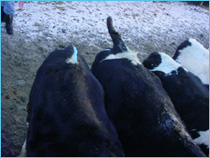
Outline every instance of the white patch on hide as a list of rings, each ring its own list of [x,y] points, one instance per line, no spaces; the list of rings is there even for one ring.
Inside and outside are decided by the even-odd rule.
[[[203,144],[207,146],[208,146],[209,149],[209,130],[205,130],[207,131],[200,131],[198,132],[200,136],[197,138],[193,140],[197,143],[195,144],[201,145],[199,144]]]
[[[115,54],[111,54],[106,57],[106,58],[101,61],[102,62],[106,60],[112,60],[123,59],[127,59],[134,65],[139,65],[137,64],[141,65],[141,63],[138,58],[137,55],[137,53],[126,51],[127,52],[123,52]]]
[[[189,41],[191,44],[191,46],[188,46],[183,49],[179,50],[180,53],[176,60],[178,62],[184,67],[194,74],[199,77],[204,84],[209,84],[209,51],[206,49],[205,49],[203,45],[198,42],[194,39],[189,39]]]
[[[178,73],[177,69],[182,66],[175,61],[169,56],[166,54],[162,52],[159,52],[159,54],[161,57],[161,62],[158,66],[151,70],[152,71],[159,71],[164,72],[166,76],[172,75],[171,74],[172,71],[176,71],[176,74],[178,74]]]

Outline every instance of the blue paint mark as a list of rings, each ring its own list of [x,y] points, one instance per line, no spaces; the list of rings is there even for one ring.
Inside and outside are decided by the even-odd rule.
[[[77,61],[77,53],[78,53],[77,49],[73,44],[74,57],[75,61]]]
[[[173,73],[169,73],[164,76],[171,76],[172,74]]]
[[[175,68],[176,75],[178,75],[178,72]]]
[[[105,49],[102,51],[110,51],[112,49]]]

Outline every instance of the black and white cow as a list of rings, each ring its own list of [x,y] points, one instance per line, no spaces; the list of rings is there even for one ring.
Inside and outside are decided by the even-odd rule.
[[[196,76],[183,67],[166,54],[161,52],[154,52],[143,62],[144,66],[149,69],[153,72],[159,77],[162,82],[164,88],[170,97],[175,107],[175,108],[186,125],[187,128],[195,142],[196,142],[207,155],[209,151],[209,96],[208,91],[203,85],[200,79]]]
[[[191,72],[195,75],[199,77],[203,83],[208,89],[209,85],[209,52],[208,50],[204,48],[204,46],[194,39],[191,39],[191,38],[180,44],[180,45],[177,49],[173,57],[173,59],[179,63],[185,68]]]
[[[97,55],[91,69],[93,73],[101,83],[105,92],[105,102],[108,115],[113,122],[116,128],[126,156],[205,156],[189,135],[185,128],[170,99],[162,86],[161,82],[156,75],[147,70],[141,63],[137,57],[137,54],[128,50],[121,38],[118,32],[114,30],[111,17],[108,17],[107,22],[109,33],[112,38],[114,45],[112,49],[105,49]]]
[[[52,157],[63,156],[67,157],[78,156],[99,156],[103,157],[112,156],[125,156],[115,128],[109,119],[106,112],[104,104],[104,94],[102,86],[94,76],[88,67],[84,59],[77,51],[76,47],[72,45],[63,50],[56,50],[49,55],[38,70],[30,95],[29,104],[29,125],[26,144],[27,156],[37,157],[38,156],[47,157],[54,156]]]

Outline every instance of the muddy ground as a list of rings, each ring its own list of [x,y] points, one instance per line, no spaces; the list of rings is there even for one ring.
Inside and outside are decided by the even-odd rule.
[[[209,9],[205,7],[197,6],[183,2],[112,2],[78,2],[25,2],[23,10],[19,10],[16,2],[16,13],[14,17],[14,35],[7,35],[3,23],[1,25],[1,152],[2,156],[17,156],[20,150],[26,136],[26,120],[27,112],[26,107],[28,100],[31,87],[37,70],[43,61],[50,52],[56,49],[61,49],[73,42],[77,47],[79,52],[83,55],[90,67],[94,59],[95,55],[103,49],[111,47],[112,43],[107,31],[106,24],[106,19],[110,14],[113,18],[115,27],[121,34],[127,45],[130,49],[139,53],[139,57],[141,61],[154,51],[162,51],[167,53],[172,56],[179,44],[190,37],[195,38],[207,48],[209,48]]]

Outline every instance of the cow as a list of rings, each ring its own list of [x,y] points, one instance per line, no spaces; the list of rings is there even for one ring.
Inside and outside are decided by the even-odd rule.
[[[116,128],[126,156],[130,157],[153,156],[206,156],[195,143],[185,128],[170,99],[166,92],[163,88],[161,82],[156,75],[152,73],[143,66],[139,60],[136,53],[129,50],[124,43],[119,33],[115,31],[112,22],[112,18],[108,16],[107,21],[108,30],[114,44],[113,48],[104,50],[97,54],[93,63],[91,70],[102,85],[105,92],[105,105],[109,116]]]
[[[203,85],[202,81],[196,76],[184,68],[180,64],[173,60],[170,56],[165,53],[161,52],[153,52],[145,61],[144,59],[143,65],[159,77],[162,83],[164,88],[168,94],[172,101],[178,113],[185,124],[189,132],[194,140],[207,155],[209,154],[209,96],[208,91]]]
[[[173,57],[173,59],[179,63],[185,68],[191,72],[195,75],[199,77],[205,86],[209,89],[209,51],[200,43],[194,39],[190,38],[189,39],[180,44],[177,49]]]
[[[38,70],[31,90],[28,106],[29,113],[28,118],[29,125],[26,142],[23,147],[25,146],[27,156],[38,157],[40,156],[45,157],[82,157],[89,156],[93,157],[98,156],[102,157],[115,156],[124,156],[124,152],[116,131],[106,112],[104,102],[104,92],[101,85],[91,72],[85,60],[74,45],[71,45],[63,50],[56,50],[49,55]]]

